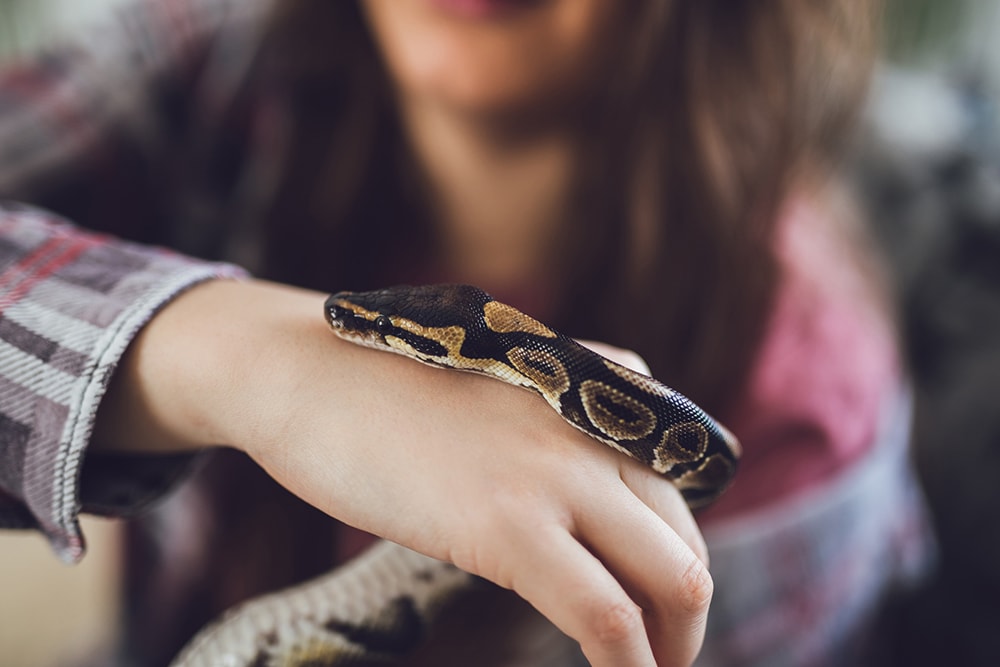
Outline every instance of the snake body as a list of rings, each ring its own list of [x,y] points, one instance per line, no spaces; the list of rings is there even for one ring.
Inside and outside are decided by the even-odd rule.
[[[535,391],[570,424],[602,442],[647,465],[674,482],[692,508],[709,503],[725,489],[736,469],[741,447],[732,434],[684,396],[652,378],[608,360],[514,308],[495,300],[479,288],[462,285],[433,285],[331,295],[324,304],[325,317],[336,335],[358,344],[398,353],[431,365],[480,373]],[[476,579],[449,565],[385,541],[351,563],[311,582],[245,603],[200,633],[173,663],[174,667],[320,667],[341,667],[392,664],[419,646],[442,606]]]

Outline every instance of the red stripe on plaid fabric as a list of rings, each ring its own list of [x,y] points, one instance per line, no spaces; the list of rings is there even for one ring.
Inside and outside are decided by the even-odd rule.
[[[0,277],[0,291],[4,290],[21,275],[30,272],[32,266],[46,260],[49,255],[57,251],[66,244],[66,237],[60,234],[49,238],[35,249],[22,257],[16,262],[4,270]]]
[[[85,250],[101,242],[92,237],[62,236],[50,240],[8,270],[0,279],[0,289],[7,287],[11,282],[17,280],[6,294],[0,295],[0,314],[21,299],[34,286],[74,260]]]

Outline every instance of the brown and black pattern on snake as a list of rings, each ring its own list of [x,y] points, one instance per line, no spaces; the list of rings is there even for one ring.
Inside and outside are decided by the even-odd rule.
[[[728,431],[687,398],[659,382],[602,357],[516,309],[496,301],[478,288],[462,285],[430,285],[358,293],[342,292],[329,297],[325,305],[327,319],[338,335],[359,344],[400,353],[432,365],[482,373],[538,392],[562,417],[585,433],[649,466],[673,480],[692,507],[708,503],[724,490],[733,474],[740,454],[739,444]]]
[[[431,559],[394,543],[380,541],[359,558],[330,573],[290,589],[257,598],[227,612],[224,617],[200,632],[171,665],[175,667],[366,667],[397,664],[426,641],[437,619],[466,591],[477,591],[486,584],[449,563]]]

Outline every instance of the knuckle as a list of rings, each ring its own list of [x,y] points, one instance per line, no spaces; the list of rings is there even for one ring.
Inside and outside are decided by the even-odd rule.
[[[592,635],[600,644],[611,645],[625,643],[643,628],[642,609],[630,600],[616,602],[604,607],[595,614],[592,620]]]
[[[688,542],[697,559],[704,565],[706,569],[710,567],[710,556],[707,545],[699,533],[690,538]]]
[[[703,561],[695,556],[692,556],[691,560],[680,580],[679,596],[678,601],[684,611],[696,616],[706,613],[714,593],[714,583],[710,574]]]
[[[649,374],[650,368],[644,358],[637,353],[627,349],[625,352],[624,364],[631,369],[644,374]]]

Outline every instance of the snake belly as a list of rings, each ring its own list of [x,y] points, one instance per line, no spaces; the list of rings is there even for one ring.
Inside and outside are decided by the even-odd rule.
[[[598,440],[654,469],[675,484],[691,507],[706,505],[722,493],[735,473],[741,450],[736,437],[686,397],[652,378],[607,359],[475,287],[464,285],[434,285],[363,292],[341,292],[328,297],[324,306],[326,320],[339,337],[357,344],[397,353],[431,365],[480,373],[537,392],[569,423]],[[233,610],[198,634],[173,663],[173,667],[342,667],[395,664],[420,645],[442,607],[478,580],[455,567],[385,541],[336,571],[299,586],[253,600]]]

